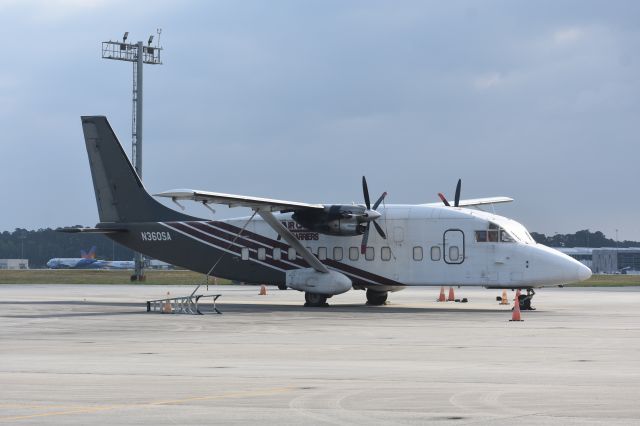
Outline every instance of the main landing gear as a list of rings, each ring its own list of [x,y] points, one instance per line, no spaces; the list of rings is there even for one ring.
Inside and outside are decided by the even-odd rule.
[[[385,304],[388,296],[388,291],[375,291],[367,288],[366,295],[367,301],[367,305],[379,306]]]
[[[531,306],[533,296],[535,295],[535,291],[531,288],[527,288],[529,289],[526,289],[527,293],[525,296],[525,294],[521,294],[519,298],[520,311],[521,310],[535,310],[535,308]]]
[[[329,306],[326,301],[327,301],[327,296],[322,295],[314,293],[305,292],[305,300],[306,302],[304,306],[307,307],[324,307]]]

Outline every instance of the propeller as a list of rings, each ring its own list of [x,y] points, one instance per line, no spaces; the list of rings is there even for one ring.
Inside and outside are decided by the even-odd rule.
[[[460,196],[461,190],[461,179],[459,179],[457,183],[455,192],[454,201],[454,207],[459,207]],[[448,201],[443,193],[438,193],[438,195],[441,200],[445,206],[450,207],[451,205]]]
[[[386,239],[386,235],[380,226],[376,221],[382,215],[376,210],[382,202],[388,193],[384,191],[381,196],[377,200],[371,208],[371,206],[367,182],[365,177],[363,175],[362,180],[363,193],[366,209],[362,217],[363,220],[367,222],[363,237],[361,244],[361,253],[365,255],[369,234],[370,226],[372,222],[379,235],[384,239]]]

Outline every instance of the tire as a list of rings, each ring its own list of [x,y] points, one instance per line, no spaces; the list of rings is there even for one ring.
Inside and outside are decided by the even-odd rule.
[[[322,295],[314,293],[305,292],[305,300],[306,302],[304,306],[311,307],[324,307],[329,305],[326,303],[327,297],[327,296]]]
[[[388,292],[386,291],[374,291],[368,288],[366,292],[367,302],[368,305],[377,306],[383,305],[387,302]]]

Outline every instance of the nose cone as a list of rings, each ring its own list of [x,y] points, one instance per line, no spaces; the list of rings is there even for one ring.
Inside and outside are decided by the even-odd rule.
[[[578,278],[579,281],[583,281],[588,279],[592,276],[592,272],[591,269],[584,265],[585,264],[580,263],[577,268],[578,268],[577,274]]]
[[[533,265],[535,265],[529,273],[530,280],[539,284],[554,285],[566,284],[574,282],[583,281],[591,277],[591,271],[587,266],[565,254],[543,245],[535,245],[533,248],[532,256],[534,259]]]

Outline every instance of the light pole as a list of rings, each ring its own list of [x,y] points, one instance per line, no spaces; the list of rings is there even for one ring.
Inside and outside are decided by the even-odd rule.
[[[21,241],[21,255],[20,259],[23,260],[24,258],[24,240],[26,239],[26,235],[23,234],[25,233],[21,233],[20,237],[18,237]]]
[[[161,29],[157,29],[158,38],[155,46],[152,46],[154,35],[150,36],[146,47],[141,40],[134,44],[126,42],[130,33],[125,32],[122,42],[116,41],[102,42],[102,58],[132,62],[133,66],[132,124],[132,162],[139,177],[142,181],[142,139],[143,83],[143,64],[158,65],[162,64],[160,56],[162,49],[159,44]],[[131,281],[145,281],[143,254],[135,252],[135,272],[131,277]]]

